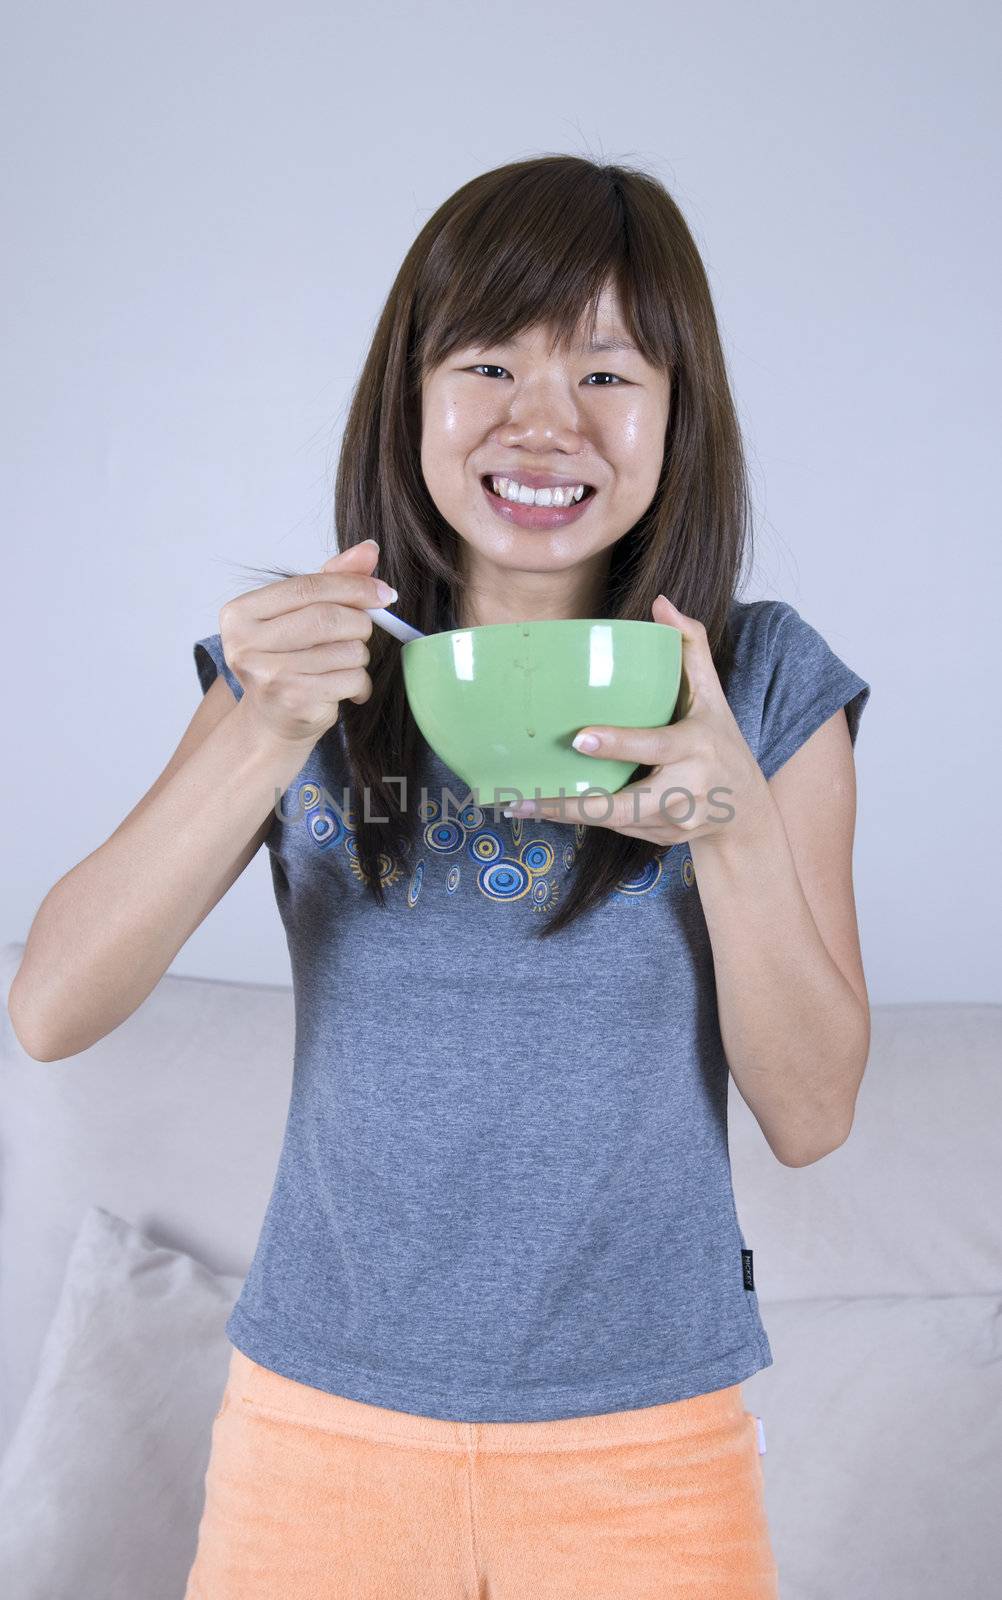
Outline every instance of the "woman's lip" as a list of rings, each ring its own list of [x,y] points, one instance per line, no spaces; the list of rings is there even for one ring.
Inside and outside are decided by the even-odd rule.
[[[566,507],[549,507],[523,504],[507,500],[496,495],[481,478],[482,490],[493,512],[502,519],[524,527],[545,529],[565,525],[577,520],[597,496],[596,490],[584,495],[581,500]]]

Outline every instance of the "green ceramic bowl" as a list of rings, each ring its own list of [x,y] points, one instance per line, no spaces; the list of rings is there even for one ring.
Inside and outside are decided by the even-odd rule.
[[[427,635],[402,645],[402,670],[409,705],[423,737],[440,759],[468,785],[481,805],[508,804],[512,799],[579,794],[595,787],[613,793],[625,784],[640,763],[586,755],[575,750],[570,742],[586,724],[636,727],[668,724],[675,708],[681,680],[682,636],[676,627],[651,621],[573,618],[460,628]]]

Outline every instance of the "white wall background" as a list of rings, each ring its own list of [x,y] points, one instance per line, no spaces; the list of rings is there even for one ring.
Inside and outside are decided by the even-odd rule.
[[[478,171],[529,155],[565,150],[654,170],[681,203],[709,269],[752,468],[758,535],[757,580],[744,594],[787,598],[873,686],[858,745],[857,897],[871,1001],[998,1000],[998,661],[999,215],[998,10],[986,4],[709,4],[468,7],[441,3],[355,8],[317,3],[82,7],[45,0],[7,13],[0,94],[3,135],[3,631],[7,776],[3,789],[3,938],[23,938],[48,887],[106,838],[163,767],[199,699],[191,643],[216,628],[219,606],[248,584],[236,563],[318,566],[333,549],[333,479],[343,415],[383,298],[414,234],[445,197]],[[176,958],[178,973],[287,982],[289,962],[264,850]]]

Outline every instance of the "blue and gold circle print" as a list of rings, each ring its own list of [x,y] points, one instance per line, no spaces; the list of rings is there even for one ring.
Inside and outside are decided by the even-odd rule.
[[[380,852],[377,858],[377,870],[380,881],[385,886],[393,885],[401,875],[401,870],[392,856],[385,852]],[[350,851],[349,859],[352,872],[358,882],[364,882],[364,875],[360,861],[356,839],[351,839],[348,843],[355,848]]]
[[[494,828],[483,828],[470,837],[467,848],[473,859],[480,863],[486,863],[501,857],[504,853],[505,842],[500,833]]]
[[[316,844],[322,848],[327,848],[338,842],[344,834],[345,830],[340,818],[334,808],[324,805],[311,810],[307,815],[307,824],[312,838]]]
[[[416,864],[407,889],[407,905],[413,907],[416,903],[420,894],[425,872],[425,863],[423,858]]]
[[[337,843],[345,833],[345,827],[340,816],[334,807],[322,801],[322,790],[314,782],[302,782],[298,788],[298,805],[312,840],[320,848],[328,848]]]
[[[536,877],[533,881],[530,893],[530,897],[534,911],[540,912],[549,910],[559,897],[559,880],[542,877]]]
[[[464,886],[461,858],[468,854],[476,870],[466,880],[467,892],[474,886],[482,896],[498,905],[522,901],[539,912],[552,911],[562,891],[560,872],[569,873],[585,840],[588,823],[575,822],[572,843],[566,837],[553,843],[541,833],[547,822],[533,818],[506,818],[506,830],[490,820],[490,810],[470,800],[453,817],[441,801],[426,797],[419,804],[425,852],[406,881],[406,903],[412,907],[432,889],[454,897]],[[313,845],[327,851],[340,844],[355,879],[364,882],[359,859],[357,812],[349,809],[342,812],[326,799],[326,791],[313,781],[303,781],[297,786],[298,816],[305,821]],[[681,882],[688,888],[696,882],[691,854],[667,850],[640,871],[617,882],[617,894],[631,898],[649,895],[668,880],[668,862],[678,862]],[[379,853],[378,870],[382,885],[391,885],[404,878],[404,866],[386,851]],[[431,879],[425,880],[437,860],[450,857]]]
[[[619,893],[626,895],[637,895],[649,893],[658,883],[664,871],[661,859],[656,859],[631,878],[620,880],[616,886]]]
[[[442,854],[452,853],[461,848],[465,837],[464,829],[460,821],[444,818],[428,822],[424,830],[424,839],[429,849]]]
[[[554,852],[552,847],[547,841],[540,839],[535,839],[527,842],[520,851],[519,858],[532,874],[543,874],[549,871],[554,861]]]
[[[487,862],[480,868],[476,879],[478,887],[487,898],[498,901],[512,901],[520,899],[527,894],[533,881],[532,875],[522,862],[510,857],[500,856]]]

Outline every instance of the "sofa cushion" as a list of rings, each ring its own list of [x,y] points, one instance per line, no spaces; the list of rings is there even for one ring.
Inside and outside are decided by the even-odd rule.
[[[243,1276],[249,1268],[278,1160],[288,1106],[294,1047],[294,1018],[291,988],[166,975],[134,1014],[93,1047],[61,1062],[36,1062],[21,1047],[7,1017],[6,996],[25,947],[11,944],[0,951],[3,1008],[0,1012],[0,1454],[6,1444],[35,1376],[42,1341],[53,1314],[79,1221],[90,1204],[101,1206],[221,1272]]]
[[[833,1297],[773,1302],[766,1310],[774,1364],[742,1382],[745,1408],[763,1418],[766,1448],[762,1458],[769,1520],[784,1600],[948,1600],[997,1594],[1002,1561],[1002,1519],[998,1514],[1002,1467],[1002,1295]]]
[[[195,1553],[213,1419],[225,1386],[231,1349],[223,1327],[243,1280],[216,1274],[184,1253],[158,1244],[123,1219],[94,1206],[87,1210],[73,1244],[57,1308],[44,1342],[37,1378],[0,1468],[0,1589],[13,1600],[55,1600],[59,1597],[99,1595],[106,1600],[179,1600]]]

